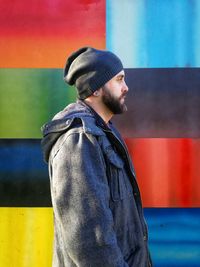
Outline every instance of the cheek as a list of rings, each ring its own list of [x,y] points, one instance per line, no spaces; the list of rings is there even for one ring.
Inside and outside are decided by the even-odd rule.
[[[113,93],[116,97],[120,97],[122,93],[122,86],[117,83],[116,83],[114,88],[113,89]]]
[[[117,82],[113,82],[109,84],[109,89],[108,89],[111,95],[116,98],[120,98],[122,94],[123,88],[120,83]]]

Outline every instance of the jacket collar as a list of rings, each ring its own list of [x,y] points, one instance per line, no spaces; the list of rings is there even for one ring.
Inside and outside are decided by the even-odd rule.
[[[110,120],[107,125],[104,120],[102,118],[93,108],[83,101],[82,100],[78,100],[78,104],[79,103],[84,106],[88,108],[88,110],[89,108],[91,112],[95,118],[97,126],[98,126],[104,130],[109,131],[111,130],[110,127],[112,124],[112,123]]]

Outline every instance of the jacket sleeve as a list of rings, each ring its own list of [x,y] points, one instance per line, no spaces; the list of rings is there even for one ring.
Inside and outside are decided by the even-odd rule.
[[[51,178],[52,199],[56,224],[58,224],[60,233],[58,235],[62,237],[62,242],[63,250],[69,256],[76,266],[83,267],[93,266],[98,267],[128,267],[128,264],[123,260],[123,256],[117,243],[116,235],[113,228],[113,220],[112,213],[109,207],[109,202],[110,194],[106,174],[106,168],[101,149],[95,137],[89,134],[81,133],[73,133],[66,138],[59,150],[52,159],[52,180]]]

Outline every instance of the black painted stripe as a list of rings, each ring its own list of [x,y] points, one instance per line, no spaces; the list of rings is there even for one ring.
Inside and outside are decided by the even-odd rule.
[[[145,69],[126,69],[126,80],[129,87],[129,91],[127,99],[128,112],[122,115],[116,116],[114,121],[124,137],[189,137],[194,138],[200,136],[200,68],[147,68]]]
[[[47,165],[43,161],[42,154],[40,146],[40,139],[0,139],[0,207],[50,207],[51,205],[50,189],[49,182]]]

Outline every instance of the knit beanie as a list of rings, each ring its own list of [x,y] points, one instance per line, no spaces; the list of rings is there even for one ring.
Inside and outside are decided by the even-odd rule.
[[[116,55],[111,52],[103,50],[98,50],[91,47],[84,47],[71,54],[67,60],[64,70],[64,80],[67,84],[76,86],[78,93],[78,98],[83,100],[94,93],[98,89],[102,87],[107,82],[123,69],[123,66],[120,60]]]

